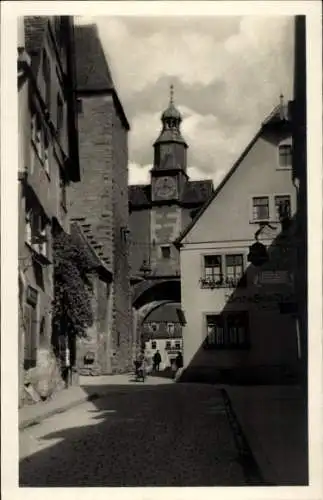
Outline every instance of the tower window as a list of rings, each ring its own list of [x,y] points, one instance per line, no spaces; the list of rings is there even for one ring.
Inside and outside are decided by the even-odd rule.
[[[161,249],[162,258],[165,259],[170,259],[171,255],[170,246],[162,246]]]

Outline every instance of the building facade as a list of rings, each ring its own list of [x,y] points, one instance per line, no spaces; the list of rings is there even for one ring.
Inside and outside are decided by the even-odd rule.
[[[129,185],[129,223],[131,238],[130,257],[131,273],[133,277],[139,277],[142,281],[133,286],[133,296],[134,314],[138,316],[138,309],[150,302],[168,300],[175,302],[180,302],[180,255],[178,249],[172,245],[174,241],[188,224],[213,191],[213,185],[211,180],[191,181],[187,173],[187,156],[188,146],[181,132],[182,116],[173,103],[173,87],[171,93],[169,105],[161,117],[162,126],[161,131],[154,144],[154,155],[152,168],[150,174],[150,185]],[[136,340],[143,332],[142,325],[145,317],[135,322]],[[159,315],[164,313],[163,322],[172,322],[167,316],[169,310],[161,301]]]
[[[178,353],[182,353],[182,325],[178,318],[177,311],[180,307],[180,303],[172,303],[170,304],[166,304],[162,307],[158,307],[149,313],[143,323],[142,328],[145,341],[145,351],[148,358],[152,360],[154,355],[158,350],[161,356],[160,370],[164,370],[171,367],[175,363],[175,359]],[[166,316],[167,321],[164,320]]]
[[[69,210],[73,221],[79,224],[83,233],[111,274],[111,283],[100,286],[97,299],[100,304],[101,320],[97,321],[91,334],[90,346],[87,342],[82,343],[80,356],[82,360],[89,350],[96,355],[95,362],[101,373],[121,372],[127,370],[131,363],[132,341],[132,319],[129,259],[128,226],[128,137],[129,125],[114,85],[108,64],[102,48],[96,25],[88,25],[75,27],[78,113],[79,147],[81,178],[81,183],[72,187],[69,199]]]
[[[28,391],[32,398],[46,397],[55,390],[61,379],[56,360],[51,348],[53,288],[53,254],[52,249],[53,227],[57,226],[64,230],[68,230],[68,218],[66,197],[69,185],[79,181],[78,143],[76,121],[76,99],[73,91],[75,85],[74,48],[74,35],[72,18],[66,17],[27,17],[19,20],[18,33],[18,61],[19,163],[19,240],[18,244],[19,262],[19,355],[20,405]]]
[[[291,126],[286,107],[282,100],[264,122],[259,131],[196,218],[176,242],[181,254],[182,305],[187,323],[183,330],[184,371],[182,379],[203,379],[215,381],[241,383],[270,383],[294,380],[298,374],[300,355],[299,323],[295,310],[295,275],[297,252],[297,236],[295,228],[296,191],[292,178],[292,149]]]

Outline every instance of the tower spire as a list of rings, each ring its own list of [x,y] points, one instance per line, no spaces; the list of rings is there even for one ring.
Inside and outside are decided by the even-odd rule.
[[[174,87],[172,83],[170,86],[170,105],[173,105],[174,103]]]

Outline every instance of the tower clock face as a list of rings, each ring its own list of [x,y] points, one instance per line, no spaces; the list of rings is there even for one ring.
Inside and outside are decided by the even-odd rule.
[[[175,195],[176,191],[176,181],[174,178],[170,177],[158,177],[160,178],[156,179],[155,186],[155,191],[158,197],[163,198],[168,198]]]

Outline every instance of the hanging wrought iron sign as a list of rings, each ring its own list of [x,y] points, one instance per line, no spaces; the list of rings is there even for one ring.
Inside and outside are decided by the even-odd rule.
[[[266,246],[259,242],[256,242],[249,247],[248,261],[252,264],[257,267],[259,267],[268,262],[269,258]]]

